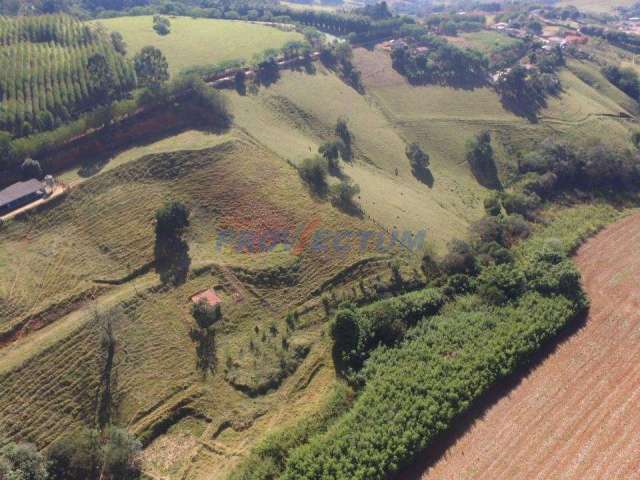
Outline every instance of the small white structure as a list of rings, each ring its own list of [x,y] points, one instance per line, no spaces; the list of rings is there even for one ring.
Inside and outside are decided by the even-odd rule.
[[[51,175],[46,175],[44,178],[44,189],[45,193],[47,196],[51,195],[54,191],[56,183],[54,177]]]

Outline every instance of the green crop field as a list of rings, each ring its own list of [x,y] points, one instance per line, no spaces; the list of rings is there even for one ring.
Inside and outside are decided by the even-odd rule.
[[[269,26],[238,21],[182,17],[168,17],[171,22],[171,33],[165,36],[158,35],[153,29],[152,16],[137,16],[108,19],[98,21],[109,30],[121,32],[128,47],[128,55],[132,56],[145,46],[152,45],[162,50],[168,61],[171,75],[175,75],[182,70],[192,66],[213,64],[223,61],[237,59],[249,60],[256,54],[270,48],[280,48],[288,41],[303,39],[300,34],[293,32],[285,32]]]

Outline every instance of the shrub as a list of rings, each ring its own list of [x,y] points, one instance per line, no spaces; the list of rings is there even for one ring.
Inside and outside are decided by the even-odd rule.
[[[511,193],[505,193],[503,197],[502,202],[506,212],[509,214],[519,214],[526,217],[536,209],[540,204],[540,198],[534,194],[527,194],[516,192]]]
[[[545,198],[551,197],[555,192],[558,182],[558,176],[552,172],[547,172],[542,175],[536,174],[529,174],[523,183],[522,188],[525,194],[533,195],[534,194],[540,197]]]
[[[502,209],[501,204],[499,199],[496,195],[492,195],[484,199],[484,208],[487,215],[492,216],[497,216],[501,214]]]
[[[189,247],[182,237],[184,230],[189,226],[189,210],[182,204],[178,202],[170,202],[156,212],[155,241],[154,255],[156,272],[160,275],[162,283],[175,285],[183,283],[186,279],[190,266]]]
[[[300,176],[314,193],[323,194],[327,188],[327,179],[326,181],[328,167],[325,159],[319,156],[305,159],[298,168],[298,171]]]
[[[516,240],[520,240],[528,238],[530,234],[530,226],[523,216],[516,214],[507,216],[504,220],[504,229],[506,238],[508,244],[513,244]]]
[[[496,242],[500,244],[504,244],[504,228],[500,218],[493,216],[487,216],[472,224],[470,230],[472,234],[479,242],[483,243]]]
[[[47,480],[48,476],[47,469],[47,464],[44,457],[33,444],[23,443],[18,444],[14,443],[9,443],[0,449],[0,479],[13,480]]]
[[[483,254],[489,257],[491,263],[502,264],[513,263],[514,257],[510,250],[496,242],[491,242],[482,245],[480,251]]]
[[[220,303],[212,306],[205,300],[201,300],[191,306],[191,313],[200,328],[207,329],[219,320],[222,316]]]
[[[32,178],[43,179],[43,170],[39,162],[30,158],[24,160],[21,166],[21,173],[24,180],[27,180]]]
[[[474,292],[476,288],[476,283],[474,278],[467,275],[459,274],[448,276],[445,287],[443,289],[444,294],[449,297],[468,294]]]
[[[360,191],[359,186],[348,181],[342,181],[331,186],[329,190],[329,197],[332,204],[336,207],[348,212],[356,211],[360,209],[355,202],[354,197],[358,195]]]
[[[472,247],[466,242],[459,240],[455,240],[450,243],[448,252],[440,263],[440,269],[448,275],[461,274],[475,274],[477,271],[477,266],[475,256]]]
[[[491,145],[491,137],[490,132],[484,131],[479,134],[473,139],[467,142],[467,148],[466,159],[474,175],[480,184],[488,188],[497,189],[501,188],[500,182],[498,178],[497,168],[495,164],[493,149]]]
[[[170,29],[170,20],[165,17],[158,15],[154,15],[153,20],[153,28],[155,32],[159,35],[164,36],[169,34],[171,30]]]
[[[508,263],[504,264],[490,266],[484,269],[478,278],[478,293],[490,304],[500,305],[518,298],[523,292],[525,288],[525,275],[519,267]]]

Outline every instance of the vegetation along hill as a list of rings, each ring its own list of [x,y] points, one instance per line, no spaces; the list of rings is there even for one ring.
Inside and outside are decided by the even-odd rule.
[[[600,472],[630,472],[632,444],[602,463],[588,449],[634,433],[619,420],[628,417],[636,370],[626,367],[622,352],[633,358],[638,319],[630,313],[634,304],[632,241],[616,246],[619,235],[635,234],[640,176],[640,29],[638,6],[605,2],[501,2],[279,3],[274,0],[198,1],[14,0],[0,5],[0,190],[19,193],[25,180],[32,190],[18,198],[0,194],[0,390],[0,479],[381,480],[439,475],[475,479],[460,448],[472,450],[483,472],[528,480],[539,460],[513,464],[534,450],[549,453],[546,471],[572,478],[596,478]],[[576,419],[602,421],[583,429],[555,420],[547,411],[569,404]],[[513,456],[506,458],[497,446],[485,459],[487,437],[500,430]],[[529,427],[511,428],[536,418],[530,443],[522,441]],[[591,385],[585,410],[577,399]],[[612,264],[604,274],[596,272],[607,258]],[[604,397],[608,408],[588,409]]]

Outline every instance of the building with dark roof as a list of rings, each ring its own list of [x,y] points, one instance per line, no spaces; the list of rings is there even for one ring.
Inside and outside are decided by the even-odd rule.
[[[0,215],[3,215],[19,208],[40,198],[44,195],[44,184],[36,179],[32,179],[25,181],[16,183],[0,191]]]

